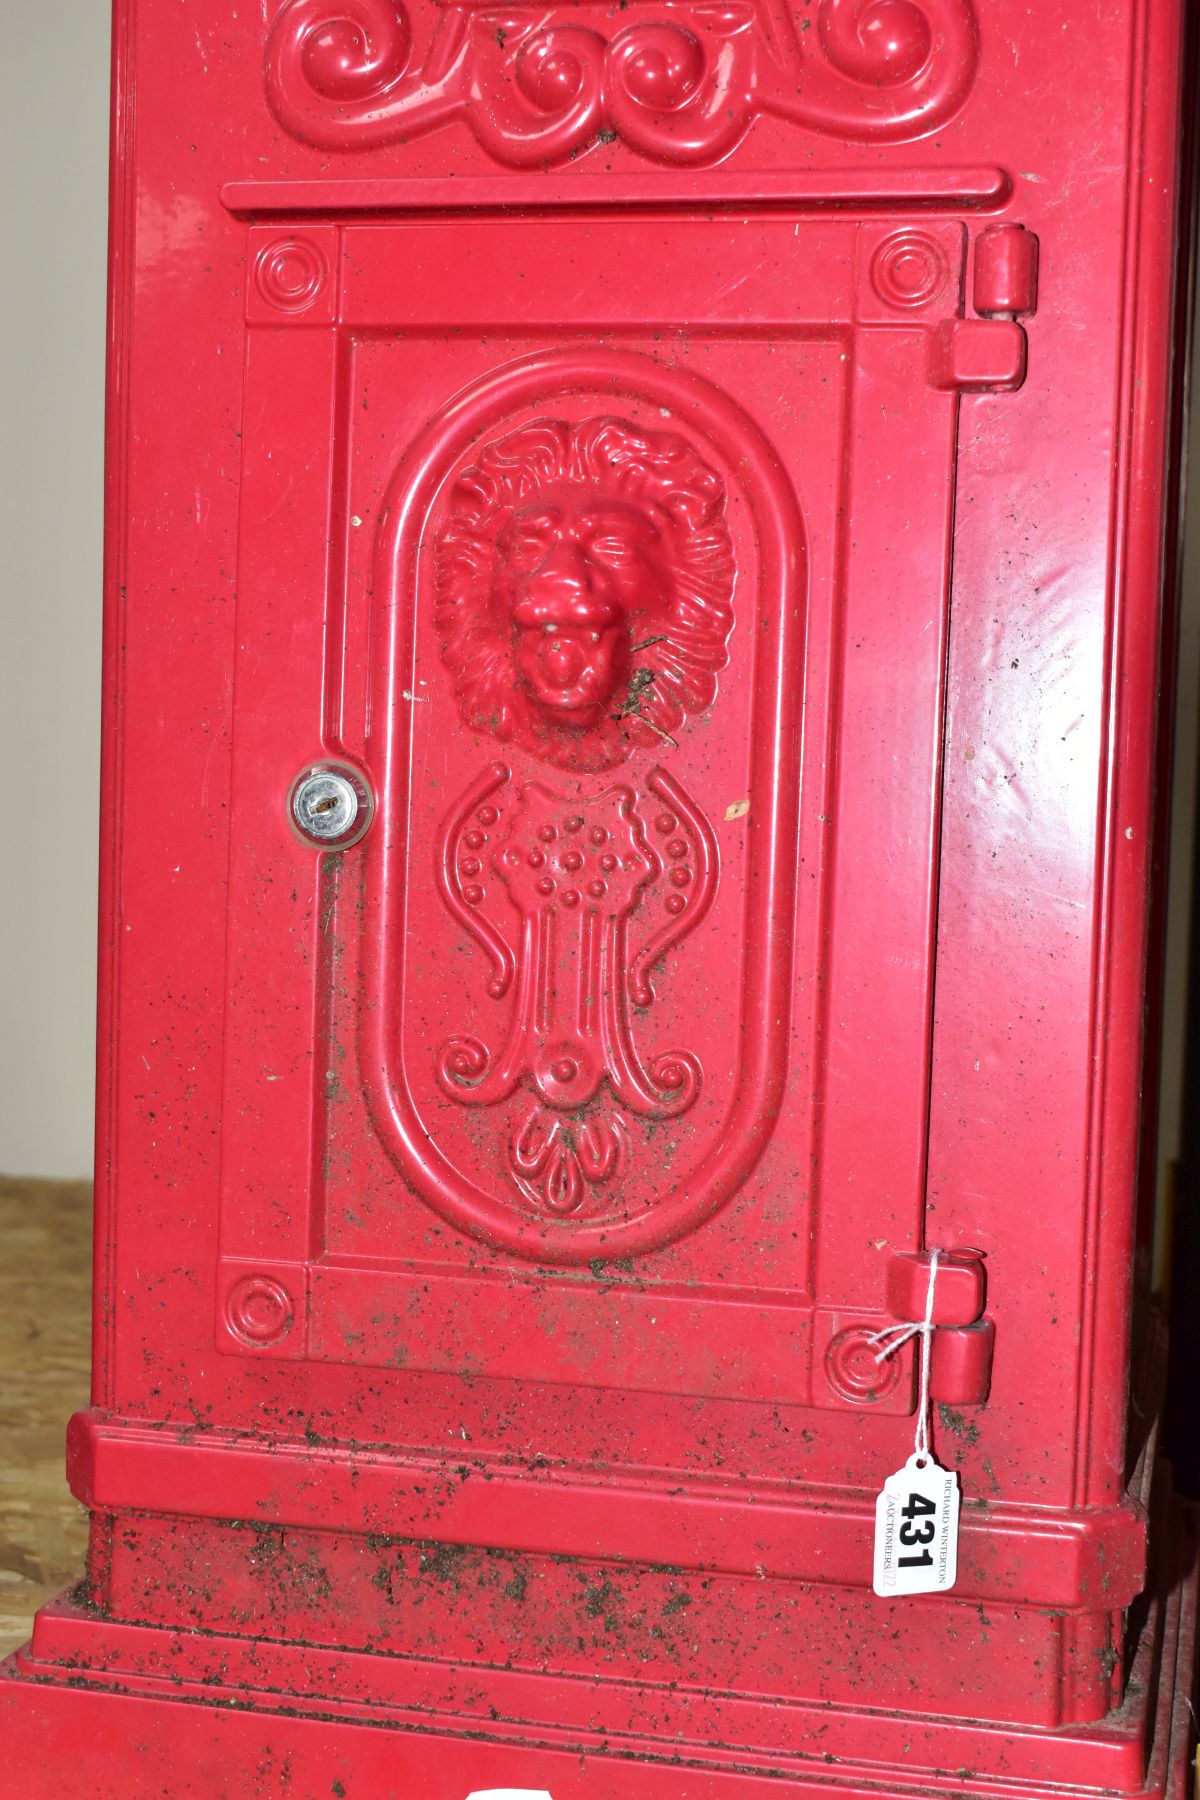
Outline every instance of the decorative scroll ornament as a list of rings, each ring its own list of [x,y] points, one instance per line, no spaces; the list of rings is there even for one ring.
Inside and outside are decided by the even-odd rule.
[[[267,49],[267,92],[276,117],[292,135],[325,149],[352,151],[396,143],[461,119],[496,162],[516,168],[554,165],[616,138],[657,162],[702,165],[728,154],[758,116],[771,115],[810,129],[857,141],[895,141],[922,136],[944,125],[970,92],[977,64],[976,20],[971,0],[815,0],[793,7],[780,0],[634,1],[616,15],[628,21],[614,30],[614,9],[596,0],[531,8],[499,8],[466,0],[425,0],[419,37],[400,0],[286,0],[271,29]]]
[[[507,1032],[496,1049],[469,1035],[451,1036],[437,1053],[437,1077],[447,1095],[473,1107],[505,1101],[524,1085],[531,1097],[507,1144],[509,1174],[526,1201],[550,1215],[594,1214],[599,1203],[592,1193],[621,1170],[628,1143],[626,1115],[661,1121],[684,1113],[699,1095],[703,1077],[697,1057],[681,1049],[643,1056],[632,1029],[631,1008],[648,1009],[654,997],[650,974],[707,912],[717,882],[717,846],[703,813],[662,767],[650,770],[641,797],[627,784],[607,786],[589,795],[561,795],[534,781],[512,788],[511,771],[497,762],[469,789],[442,829],[438,859],[441,889],[448,908],[488,953],[492,966],[489,994],[513,999]]]

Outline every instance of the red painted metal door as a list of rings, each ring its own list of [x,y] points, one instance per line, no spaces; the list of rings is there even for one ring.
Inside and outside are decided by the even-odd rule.
[[[255,231],[246,397],[257,429],[245,451],[234,783],[220,1311],[223,1342],[248,1353],[583,1384],[595,1390],[835,1406],[863,1400],[865,1329],[881,1322],[888,1257],[920,1244],[927,1105],[935,828],[957,393],[940,364],[961,307],[965,229],[833,224],[710,222],[610,219],[369,224],[302,240],[341,297],[323,329],[264,306],[262,272],[288,251],[272,229]],[[290,830],[285,798],[298,770],[343,758],[377,797],[377,818],[356,846],[330,857]],[[1019,327],[978,322],[1013,384],[1021,372]],[[868,1383],[883,1408],[911,1410],[907,1385],[890,1366]],[[273,1333],[245,1282],[279,1287]],[[562,329],[563,270],[571,267],[572,327]]]
[[[96,1406],[72,1425],[72,1480],[95,1516],[87,1595],[47,1610],[6,1694],[110,1745],[146,1707],[118,1778],[162,1782],[164,1744],[181,1732],[199,1760],[190,1792],[214,1796],[255,1732],[311,1792],[467,1794],[504,1784],[572,1800],[772,1792],[1164,1793],[1183,1768],[1169,1715],[1192,1628],[1178,1581],[1142,1616],[1152,1452],[1124,1422],[1136,1108],[1174,193],[1177,9],[1106,0],[1103,30],[1076,3],[1037,19],[1007,0],[532,9],[295,0],[241,18],[205,1],[194,16],[121,12],[118,145],[109,771],[122,799],[110,894],[113,1111],[104,1127]],[[959,1578],[952,1594],[886,1601],[870,1592],[873,1497],[913,1444],[914,1350],[878,1360],[874,1335],[922,1314],[934,1248],[934,1443],[963,1484]]]

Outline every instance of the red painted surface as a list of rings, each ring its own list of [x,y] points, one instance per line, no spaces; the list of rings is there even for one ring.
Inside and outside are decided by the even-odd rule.
[[[70,1429],[70,1480],[94,1517],[89,1575],[4,1671],[13,1794],[112,1793],[467,1796],[507,1785],[574,1800],[776,1794],[1183,1794],[1193,1633],[1190,1535],[1153,1479],[1153,1367],[1127,1420],[1140,1060],[1174,269],[1180,8],[1122,0],[1031,10],[1007,0],[488,10],[425,0],[154,8],[127,2],[117,15],[109,527],[103,1072],[94,1405]],[[884,1602],[870,1592],[873,1496],[912,1447],[913,1351],[877,1364],[869,1334],[921,1314],[935,1246],[934,1447],[962,1479],[960,1578],[953,1594]],[[331,850],[304,837],[301,776],[326,767],[361,813]]]

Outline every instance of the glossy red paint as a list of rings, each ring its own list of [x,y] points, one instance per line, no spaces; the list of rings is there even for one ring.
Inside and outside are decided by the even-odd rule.
[[[9,1793],[469,1796],[507,1786],[568,1800],[1054,1794],[1183,1795],[1194,1627],[1191,1537],[1154,1466],[1157,1359],[1132,1347],[1135,1181],[1176,225],[1181,8],[1150,0],[893,0],[496,11],[424,0],[153,8],[126,0],[117,14],[107,642],[106,858],[95,1395],[69,1431],[70,1481],[94,1517],[88,1576],[4,1669]],[[885,1602],[870,1592],[873,1496],[912,1446],[913,1351],[879,1363],[871,1334],[923,1313],[935,1246],[934,1445],[963,1483],[959,1584],[951,1594]]]

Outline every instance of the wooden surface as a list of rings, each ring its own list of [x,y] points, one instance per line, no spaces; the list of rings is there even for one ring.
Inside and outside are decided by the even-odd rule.
[[[64,1478],[64,1438],[67,1419],[88,1400],[90,1348],[91,1185],[0,1177],[0,1656],[26,1640],[35,1608],[81,1576],[86,1542],[86,1514],[70,1494]]]

